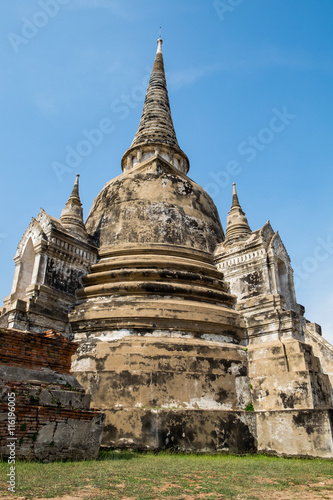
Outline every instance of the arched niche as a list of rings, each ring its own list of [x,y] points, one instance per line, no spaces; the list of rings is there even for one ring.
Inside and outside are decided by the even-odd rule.
[[[31,237],[28,240],[23,252],[19,265],[20,267],[16,290],[16,295],[17,299],[24,299],[26,292],[26,288],[31,284],[34,266],[35,260],[35,253],[34,248]]]
[[[277,265],[278,285],[279,293],[285,298],[286,302],[287,309],[291,309],[294,302],[293,291],[292,284],[290,278],[289,266],[287,266],[285,262],[280,259],[277,260]]]

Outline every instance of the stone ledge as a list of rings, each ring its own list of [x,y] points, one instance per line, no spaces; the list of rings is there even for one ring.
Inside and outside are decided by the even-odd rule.
[[[102,443],[106,448],[126,448],[142,450],[162,450],[171,449],[183,452],[228,452],[237,454],[256,452],[255,412],[200,410],[132,409],[118,409],[105,410],[106,419]]]

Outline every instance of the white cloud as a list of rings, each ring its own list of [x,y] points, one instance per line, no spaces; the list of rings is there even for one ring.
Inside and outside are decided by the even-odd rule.
[[[332,61],[318,59],[313,60],[306,55],[296,52],[291,51],[287,52],[283,51],[280,47],[269,45],[254,53],[249,54],[245,59],[239,60],[235,57],[230,64],[230,69],[255,71],[262,68],[271,67],[281,67],[299,70],[312,70],[329,71],[333,69]]]
[[[329,61],[322,60],[322,61],[317,60],[313,61],[301,54],[293,53],[285,53],[278,47],[272,46],[268,46],[257,52],[249,54],[245,59],[238,59],[234,53],[228,61],[228,55],[222,63],[218,62],[214,64],[201,67],[183,69],[176,71],[169,71],[166,76],[168,87],[179,88],[193,84],[199,79],[217,72],[222,71],[227,73],[232,72],[252,72],[271,67],[275,67],[288,68],[298,70],[316,70],[329,71],[333,69],[333,64]]]
[[[138,20],[139,12],[134,3],[132,6],[127,3],[125,4],[119,0],[71,0],[67,7],[79,10],[87,9],[93,10],[102,9],[110,11],[112,15],[120,19],[130,22]]]
[[[93,9],[98,8],[113,9],[118,8],[119,4],[119,2],[110,0],[71,0],[69,6],[73,8],[84,8]]]
[[[216,64],[199,68],[191,68],[175,71],[167,72],[166,76],[168,87],[178,88],[192,84],[201,78],[214,73],[221,70],[222,68],[220,63],[216,63]]]
[[[134,8],[127,5],[118,0],[72,0],[67,6],[73,9],[103,9],[112,11],[112,14],[122,19],[127,20],[132,20],[136,19],[138,13]]]
[[[54,96],[49,92],[43,92],[34,95],[34,100],[35,104],[38,108],[41,111],[45,114],[53,114],[57,113],[58,110],[56,104]]]

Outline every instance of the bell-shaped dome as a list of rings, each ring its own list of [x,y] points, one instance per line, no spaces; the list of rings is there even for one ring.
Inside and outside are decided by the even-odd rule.
[[[213,252],[217,244],[222,242],[224,238],[223,230],[215,204],[207,193],[197,184],[185,175],[176,170],[173,166],[158,155],[156,155],[128,172],[121,175],[107,184],[95,200],[86,223],[86,228],[102,251],[117,245],[168,244],[183,246],[206,252]]]

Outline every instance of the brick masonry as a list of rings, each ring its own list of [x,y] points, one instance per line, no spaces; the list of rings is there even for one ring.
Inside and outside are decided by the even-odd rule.
[[[68,340],[60,334],[52,331],[48,331],[44,333],[39,333],[32,334],[20,331],[0,329],[1,364],[8,364],[11,366],[16,366],[28,368],[39,369],[46,368],[60,373],[69,374],[71,365],[71,357],[77,349],[77,344]]]
[[[0,334],[0,350],[1,354],[0,375],[0,454],[8,457],[8,395],[15,394],[15,421],[14,430],[16,458],[35,459],[47,462],[62,459],[93,459],[98,455],[105,415],[99,411],[90,409],[90,397],[70,373],[71,357],[78,345],[51,331],[40,334],[1,329]]]

